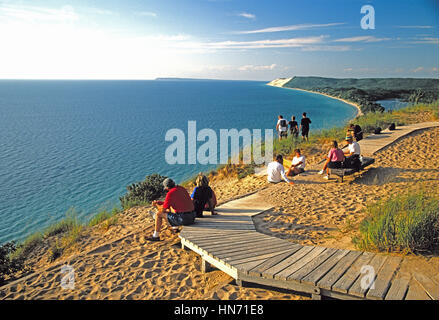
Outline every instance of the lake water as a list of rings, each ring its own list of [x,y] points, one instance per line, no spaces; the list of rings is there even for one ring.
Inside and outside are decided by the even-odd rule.
[[[197,121],[198,130],[209,127],[215,130],[235,128],[270,129],[275,127],[277,115],[281,114],[289,118],[294,115],[299,118],[302,112],[306,111],[312,120],[311,131],[341,125],[356,114],[355,108],[342,102],[315,94],[267,86],[261,82],[237,81],[0,81],[0,243],[14,239],[18,240],[64,217],[67,210],[73,206],[81,219],[87,219],[99,209],[116,206],[127,185],[142,180],[147,174],[156,173],[172,177],[179,183],[201,171],[210,171],[215,166],[189,165],[168,165],[164,160],[166,147],[171,143],[165,141],[165,134],[169,128],[179,128],[186,132],[189,119]]]

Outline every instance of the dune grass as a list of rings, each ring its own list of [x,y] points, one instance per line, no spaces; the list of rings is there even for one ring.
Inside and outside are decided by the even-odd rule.
[[[360,249],[365,250],[372,250],[390,252],[414,253],[437,249],[439,245],[439,198],[437,197],[428,195],[425,191],[419,191],[404,195],[397,195],[387,200],[368,206],[366,210],[367,214],[366,218],[361,223],[359,229],[360,235],[353,239],[354,244]]]

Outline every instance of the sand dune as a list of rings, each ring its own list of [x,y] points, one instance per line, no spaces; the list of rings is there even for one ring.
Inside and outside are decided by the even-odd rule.
[[[106,231],[96,229],[85,235],[68,257],[50,266],[43,256],[35,265],[38,271],[26,279],[0,288],[0,299],[307,299],[288,292],[274,291],[259,287],[247,288],[238,288],[229,276],[219,271],[203,274],[200,270],[200,258],[190,251],[180,249],[178,237],[167,231],[163,231],[164,242],[150,243],[144,239],[152,233],[150,208],[134,208],[122,214],[117,224]],[[439,128],[414,133],[381,151],[376,156],[376,163],[364,175],[347,178],[345,183],[298,183],[293,187],[284,184],[270,185],[261,177],[252,176],[241,180],[231,179],[215,182],[214,186],[220,202],[258,189],[274,207],[275,209],[254,218],[258,231],[303,244],[315,244],[333,247],[354,249],[351,240],[358,224],[363,218],[363,210],[367,204],[410,189],[422,186],[433,192],[439,192]],[[75,269],[75,290],[62,289],[60,266],[65,262]]]

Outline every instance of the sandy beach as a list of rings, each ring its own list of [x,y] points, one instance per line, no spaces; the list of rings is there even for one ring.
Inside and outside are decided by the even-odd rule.
[[[274,80],[266,85],[278,87],[286,89],[296,90],[311,93],[318,94],[334,99],[341,101],[354,107],[357,109],[357,113],[355,117],[356,118],[362,115],[363,115],[363,113],[359,105],[350,101],[337,97],[329,95],[328,94],[314,91],[297,88],[293,88],[285,87],[284,85],[289,82],[292,78],[287,78],[289,79],[278,79]]]
[[[194,252],[181,250],[178,237],[167,231],[162,232],[164,242],[150,243],[144,239],[152,232],[151,208],[132,208],[122,214],[117,224],[106,230],[95,228],[85,235],[70,254],[53,264],[48,263],[46,254],[35,255],[35,273],[24,280],[0,288],[0,298],[5,299],[290,299],[308,299],[307,297],[286,292],[259,287],[241,288],[236,286],[232,278],[220,271],[215,271],[205,274],[200,271],[200,258]],[[292,187],[285,184],[271,185],[266,182],[265,177],[249,176],[243,179],[229,178],[215,180],[212,184],[220,203],[244,194],[258,190],[275,208],[253,219],[260,232],[288,240],[294,243],[319,245],[338,248],[355,249],[352,240],[364,215],[366,205],[395,194],[407,192],[415,188],[424,188],[429,191],[439,193],[439,172],[437,168],[439,149],[439,127],[413,133],[376,154],[376,163],[366,172],[360,176],[348,177],[345,183],[330,182],[298,183]],[[66,262],[75,269],[75,290],[63,290],[60,286],[61,277],[60,268]],[[434,257],[429,263],[438,263]]]

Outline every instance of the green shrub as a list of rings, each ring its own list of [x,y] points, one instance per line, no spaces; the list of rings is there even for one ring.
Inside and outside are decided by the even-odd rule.
[[[423,191],[408,195],[398,195],[388,200],[379,202],[367,208],[367,217],[360,223],[360,235],[354,239],[354,243],[361,249],[368,249],[382,251],[392,251],[413,252],[429,250],[435,249],[439,244],[439,198],[427,196]]]
[[[91,218],[91,219],[88,224],[88,226],[92,227],[100,224],[105,221],[110,220],[114,221],[114,222],[118,219],[114,219],[118,213],[119,214],[121,211],[117,208],[116,207],[110,212],[106,210],[103,210]]]
[[[29,236],[18,246],[17,245],[17,250],[12,254],[14,258],[15,257],[24,259],[29,256],[29,254],[33,252],[37,247],[43,244],[43,235],[41,232],[37,232]]]
[[[73,208],[72,208],[67,211],[66,216],[65,218],[60,221],[56,223],[51,225],[45,229],[43,233],[44,237],[49,237],[61,234],[66,233],[80,225],[79,219],[78,221],[77,216],[75,209]]]
[[[123,209],[127,209],[136,205],[145,205],[165,195],[165,191],[162,183],[167,178],[158,174],[152,174],[154,175],[147,176],[143,182],[135,183],[127,187],[127,194],[119,198]]]
[[[17,249],[15,242],[8,242],[1,246],[0,247],[0,286],[4,284],[6,276],[10,276],[17,272],[25,269],[24,260],[20,257],[13,257]]]

